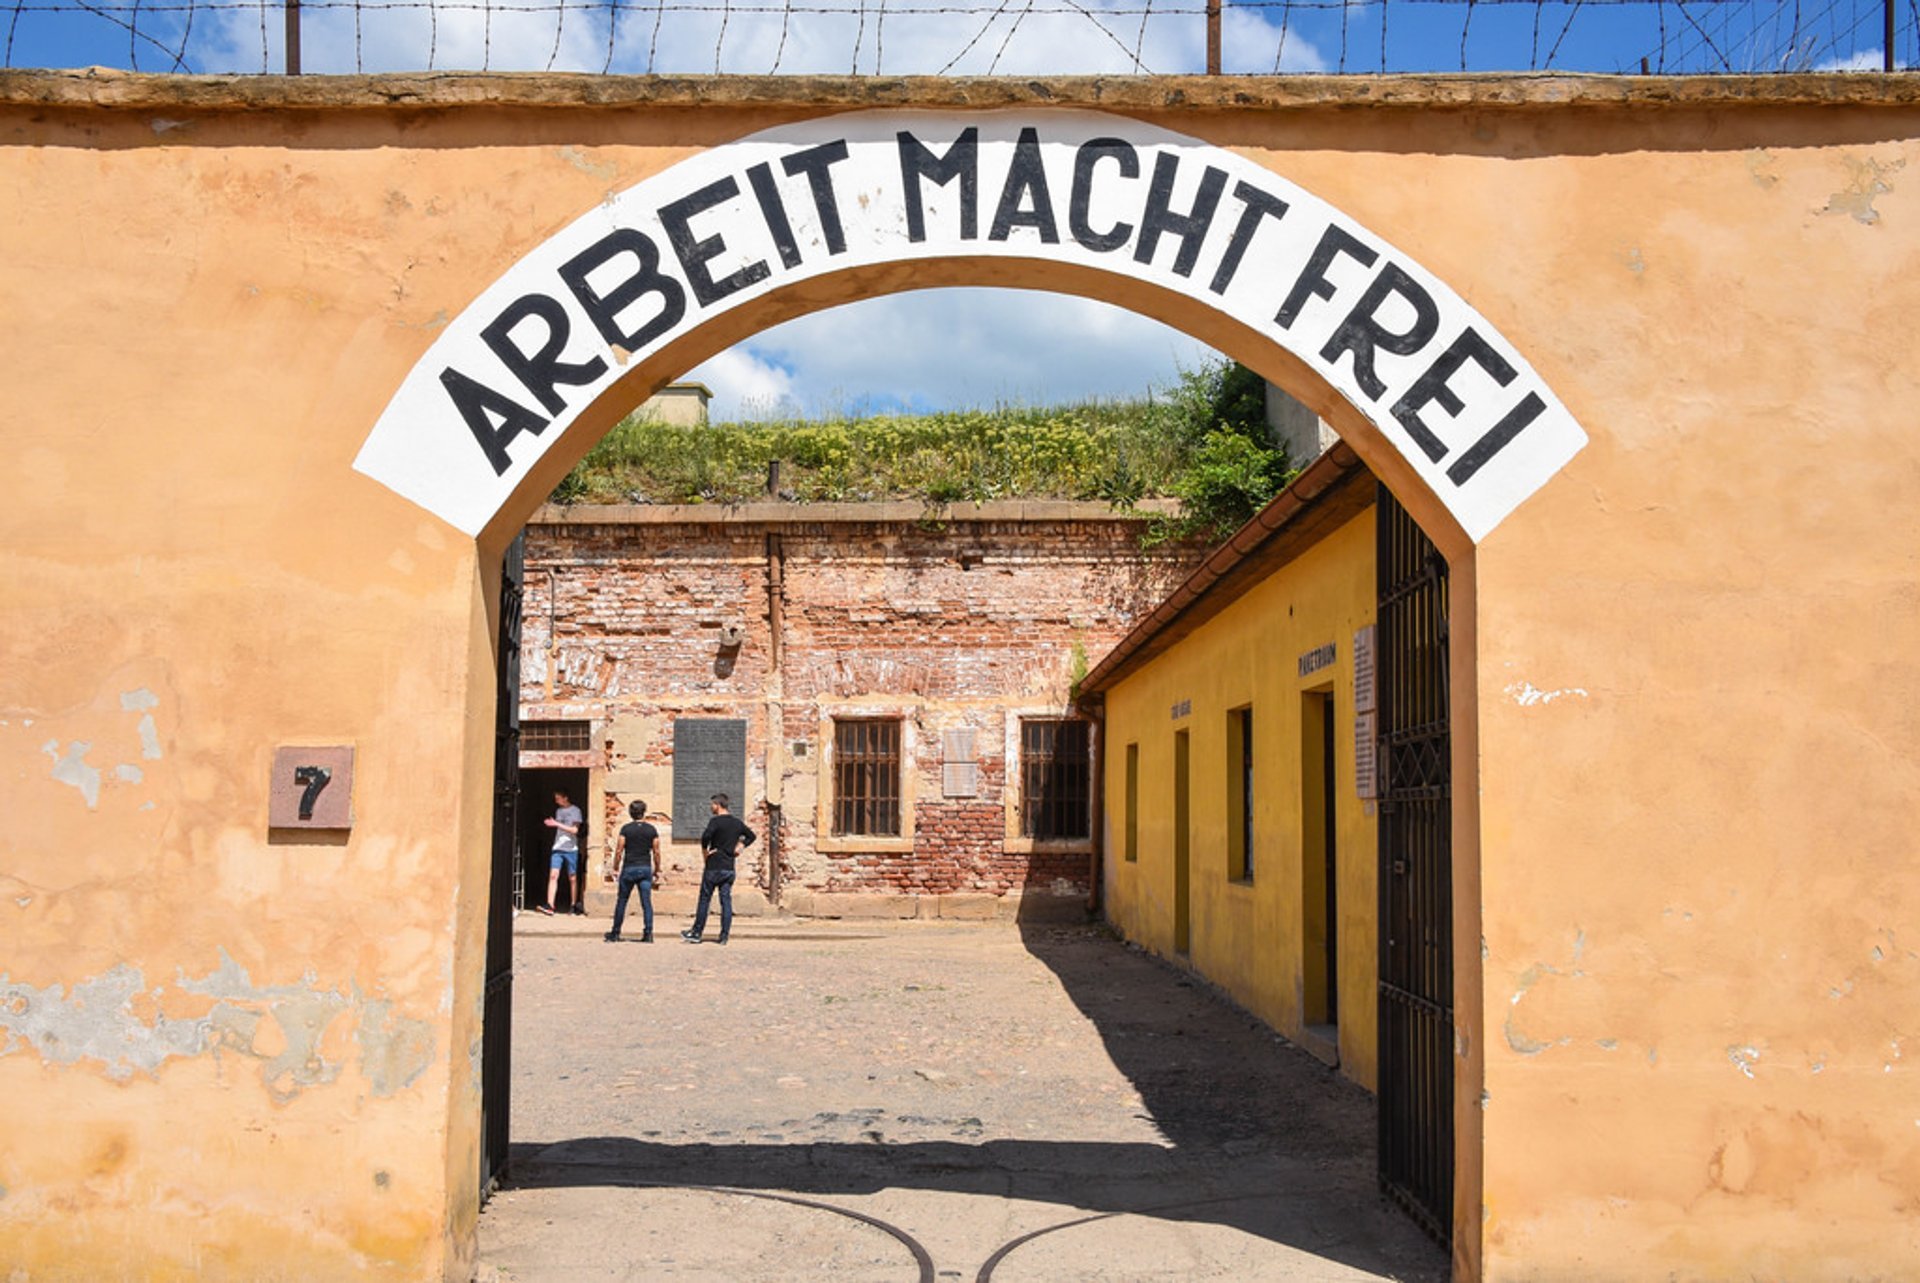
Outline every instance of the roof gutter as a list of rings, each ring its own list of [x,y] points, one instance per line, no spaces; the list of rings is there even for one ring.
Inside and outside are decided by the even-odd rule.
[[[1361,467],[1357,454],[1344,442],[1338,442],[1300,472],[1275,498],[1204,560],[1153,612],[1144,618],[1091,670],[1081,684],[1080,702],[1096,701],[1130,666],[1129,661],[1164,630],[1173,625],[1224,579],[1303,512]]]

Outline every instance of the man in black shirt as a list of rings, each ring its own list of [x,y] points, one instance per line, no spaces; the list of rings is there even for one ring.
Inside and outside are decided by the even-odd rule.
[[[740,848],[754,843],[757,835],[729,811],[729,798],[724,794],[714,794],[710,800],[711,818],[702,834],[701,841],[705,863],[696,915],[691,928],[681,934],[685,943],[701,943],[712,895],[718,890],[720,900],[721,928],[716,943],[727,944],[733,915],[731,893],[735,875],[735,860]]]
[[[644,821],[646,802],[637,800],[628,807],[631,821],[620,830],[616,865],[618,892],[611,930],[603,937],[610,942],[619,942],[629,894],[638,890],[644,923],[642,943],[651,943],[653,938],[653,910],[651,894],[659,850],[659,836],[654,826]]]

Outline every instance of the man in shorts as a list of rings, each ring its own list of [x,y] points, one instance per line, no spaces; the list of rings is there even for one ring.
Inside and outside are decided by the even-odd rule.
[[[580,875],[580,852],[578,846],[578,834],[583,821],[582,811],[572,804],[567,793],[561,790],[555,792],[556,814],[544,821],[545,826],[555,830],[546,899],[539,911],[549,916],[553,914],[559,880],[563,870],[568,878],[572,901],[576,912],[583,911],[582,895],[584,879]]]

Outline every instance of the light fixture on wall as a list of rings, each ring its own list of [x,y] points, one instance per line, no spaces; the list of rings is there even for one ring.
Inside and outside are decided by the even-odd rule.
[[[718,648],[714,663],[715,676],[723,679],[731,676],[746,633],[743,626],[735,624],[720,626],[717,633]]]

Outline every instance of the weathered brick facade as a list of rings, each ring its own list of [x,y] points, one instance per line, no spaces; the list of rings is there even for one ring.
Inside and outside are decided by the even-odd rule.
[[[1078,900],[1088,892],[1092,838],[1040,840],[1021,833],[1019,742],[1021,718],[1067,718],[1075,664],[1104,654],[1193,564],[1193,547],[1140,548],[1140,521],[1097,504],[1001,503],[947,513],[936,523],[911,504],[545,509],[528,529],[522,696],[523,721],[586,720],[591,729],[592,761],[587,805],[596,825],[589,866],[598,873],[630,800],[644,798],[664,837],[672,805],[676,718],[734,718],[746,722],[746,797],[734,807],[763,837],[741,857],[737,904],[750,913],[772,902],[799,913],[1002,914],[1035,897]],[[898,719],[901,763],[898,834],[836,834],[832,811],[835,718]],[[663,899],[668,905],[697,888],[697,842],[667,842]],[[972,731],[971,768],[947,771],[954,730]],[[778,868],[767,859],[777,813]],[[527,765],[563,765],[561,759],[528,755]]]

